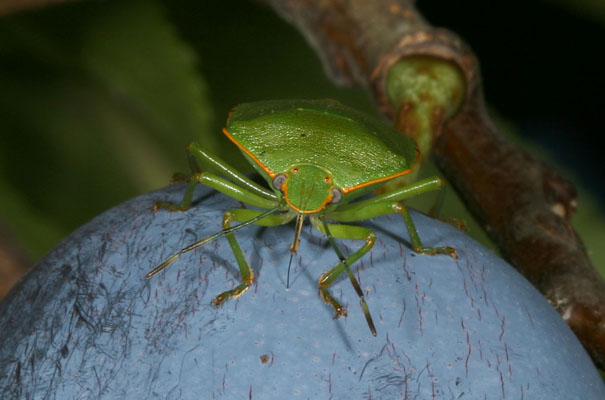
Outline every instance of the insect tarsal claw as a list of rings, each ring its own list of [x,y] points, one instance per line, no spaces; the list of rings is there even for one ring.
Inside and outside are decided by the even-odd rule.
[[[346,306],[341,306],[341,307],[336,309],[333,318],[336,319],[342,316],[342,317],[346,318],[348,315],[348,310]]]

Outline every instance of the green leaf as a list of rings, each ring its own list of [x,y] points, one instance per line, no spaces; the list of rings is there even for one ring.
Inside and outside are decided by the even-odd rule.
[[[193,139],[202,140],[209,148],[214,148],[217,134],[210,131],[212,111],[207,98],[205,83],[197,71],[198,62],[194,53],[180,38],[159,4],[154,1],[106,2],[56,7],[36,13],[20,15],[0,20],[0,120],[3,133],[0,137],[0,177],[12,194],[3,199],[0,218],[34,256],[40,256],[57,241],[57,232],[68,232],[92,216],[138,193],[164,186],[174,171],[186,169],[184,146]],[[30,231],[49,232],[46,239],[33,239]],[[14,209],[32,211],[28,217]]]

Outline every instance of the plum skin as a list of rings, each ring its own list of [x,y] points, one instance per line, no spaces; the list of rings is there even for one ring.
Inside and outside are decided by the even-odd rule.
[[[173,266],[150,280],[143,279],[146,272],[172,253],[202,237],[220,230],[223,211],[241,207],[241,203],[199,186],[194,207],[184,212],[151,211],[155,200],[179,201],[185,187],[177,185],[135,198],[104,213],[71,234],[40,261],[0,304],[0,327],[4,338],[0,345],[0,398],[146,398],[247,398],[270,399],[296,398],[449,399],[604,399],[605,387],[592,362],[568,327],[539,293],[508,264],[456,229],[418,213],[412,215],[425,245],[455,247],[459,257],[416,255],[410,250],[406,228],[398,215],[382,217],[360,224],[376,231],[378,238],[374,249],[352,267],[362,286],[379,335],[373,338],[367,326],[356,295],[345,276],[333,286],[332,293],[348,307],[348,318],[332,319],[333,311],[317,294],[317,278],[338,261],[324,236],[305,225],[301,239],[301,246],[293,264],[290,290],[285,283],[293,226],[266,228],[251,226],[235,233],[256,275],[256,283],[239,298],[227,301],[219,309],[210,304],[215,295],[238,284],[238,268],[225,237],[183,256]],[[353,241],[338,241],[348,254],[361,244]]]

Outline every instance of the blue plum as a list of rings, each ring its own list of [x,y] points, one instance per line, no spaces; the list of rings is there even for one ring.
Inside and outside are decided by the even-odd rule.
[[[238,284],[238,269],[225,237],[181,257],[173,266],[150,280],[143,279],[148,270],[185,245],[219,230],[223,211],[242,206],[237,201],[202,187],[197,189],[195,206],[183,213],[151,212],[155,200],[179,201],[185,187],[178,185],[135,198],[106,212],[79,228],[44,257],[0,305],[0,399],[89,399],[93,398],[162,399],[560,399],[605,400],[605,385],[583,348],[565,323],[536,290],[507,263],[454,228],[414,212],[413,217],[426,246],[454,246],[460,258],[418,255],[409,250],[407,231],[399,215],[386,216],[363,223],[378,232],[375,248],[354,266],[376,324],[377,338],[370,333],[355,293],[345,276],[334,284],[332,291],[348,308],[348,318],[332,319],[333,310],[318,297],[317,279],[338,261],[324,237],[306,224],[292,270],[289,290],[285,288],[292,226],[269,228],[250,226],[235,233],[256,274],[256,282],[243,296],[225,302],[219,309],[210,304],[215,295]],[[361,243],[338,241],[349,253]]]

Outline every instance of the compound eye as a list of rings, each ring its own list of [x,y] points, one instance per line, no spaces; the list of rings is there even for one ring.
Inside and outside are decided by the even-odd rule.
[[[331,203],[337,203],[341,201],[343,196],[342,193],[338,188],[334,187],[331,192],[332,194],[332,198]]]
[[[285,182],[286,180],[286,175],[283,174],[279,174],[273,178],[272,183],[274,187],[278,190],[281,190],[281,188]]]

